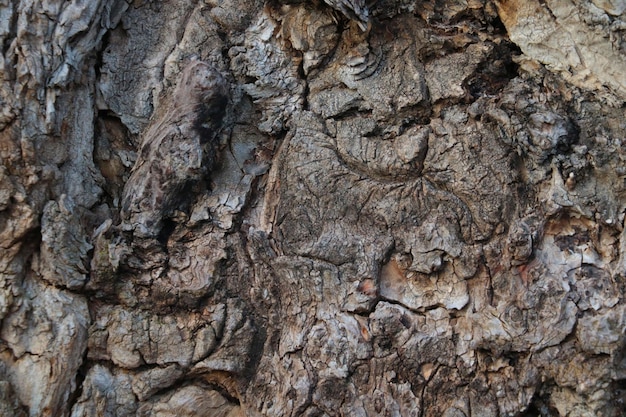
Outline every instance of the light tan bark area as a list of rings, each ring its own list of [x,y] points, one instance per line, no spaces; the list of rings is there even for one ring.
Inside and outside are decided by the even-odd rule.
[[[0,416],[232,416],[442,416],[446,417],[621,416],[626,412],[626,231],[626,154],[623,149],[626,129],[626,6],[619,0],[377,0],[195,0],[124,1],[0,0]]]

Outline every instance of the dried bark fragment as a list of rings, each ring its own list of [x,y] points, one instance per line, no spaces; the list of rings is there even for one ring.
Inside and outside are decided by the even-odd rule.
[[[604,85],[622,96],[626,93],[626,79],[621,69],[626,63],[623,49],[611,43],[611,38],[619,37],[624,22],[623,7],[613,5],[609,2],[591,2],[573,1],[564,3],[553,1],[496,1],[501,18],[509,33],[511,38],[522,50],[526,55],[564,74],[567,79],[578,85],[584,85],[595,90],[602,90]],[[612,36],[606,36],[607,30]]]

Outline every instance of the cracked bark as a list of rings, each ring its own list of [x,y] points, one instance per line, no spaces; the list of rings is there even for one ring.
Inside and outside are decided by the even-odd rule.
[[[23,416],[579,416],[617,416],[625,413],[626,170],[623,151],[626,89],[625,8],[620,1],[596,0],[340,1],[80,1],[0,0],[0,414]]]

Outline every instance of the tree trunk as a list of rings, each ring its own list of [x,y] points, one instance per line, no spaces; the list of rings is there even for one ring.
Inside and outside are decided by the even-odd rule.
[[[445,416],[622,416],[626,411],[626,234],[623,222],[626,205],[626,4],[619,0],[311,0],[135,0],[0,0],[0,416]]]

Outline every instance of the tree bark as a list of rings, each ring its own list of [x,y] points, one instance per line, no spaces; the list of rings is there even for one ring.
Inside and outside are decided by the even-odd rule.
[[[623,144],[626,128],[626,6],[619,0],[377,0],[195,0],[124,1],[0,0],[0,414],[18,416],[445,416],[618,416],[626,414],[626,231],[626,155]]]

